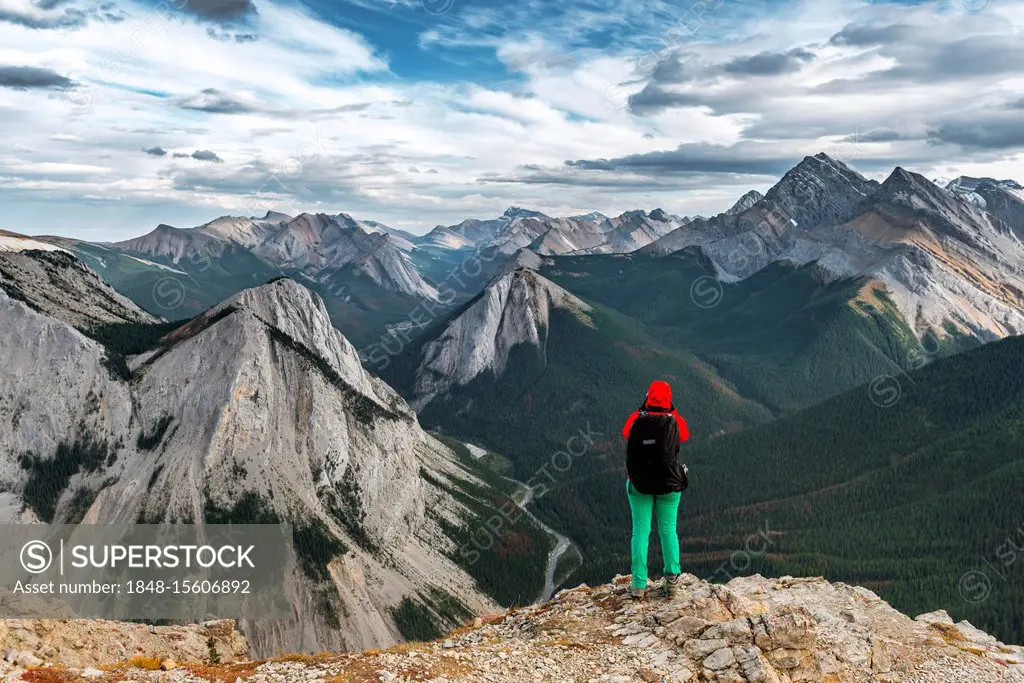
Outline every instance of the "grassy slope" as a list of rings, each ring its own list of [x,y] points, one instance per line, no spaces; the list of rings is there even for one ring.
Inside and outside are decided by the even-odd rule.
[[[173,320],[192,318],[242,290],[261,285],[281,275],[292,277],[319,294],[324,301],[333,322],[359,350],[379,341],[387,327],[406,320],[419,303],[418,299],[380,287],[371,278],[356,273],[349,267],[336,270],[326,282],[311,282],[297,273],[284,271],[268,264],[243,248],[229,247],[222,259],[187,258],[176,264],[147,254],[135,254],[138,258],[169,267],[175,271],[139,262],[128,253],[79,242],[75,252],[110,285],[149,312]]]
[[[451,558],[472,576],[483,591],[504,606],[530,604],[543,590],[548,555],[554,546],[554,540],[527,516],[518,511],[513,502],[517,486],[491,469],[483,462],[474,458],[464,444],[454,439],[438,435],[439,440],[454,451],[459,462],[467,471],[484,481],[485,486],[461,486],[451,490],[452,494],[470,509],[475,518],[463,528],[446,528],[447,535],[459,546]]]
[[[741,282],[722,284],[718,303],[704,308],[696,303],[713,301],[711,266],[698,252],[689,250],[658,259],[645,256],[558,257],[543,273],[576,294],[605,304],[638,320],[651,335],[673,348],[684,348],[709,362],[741,392],[781,412],[805,407],[882,375],[910,367],[925,355],[909,327],[883,292],[863,296],[866,281],[856,278],[824,284],[811,266],[797,267],[775,264]],[[690,296],[696,282],[697,297]]]
[[[270,266],[242,248],[229,248],[222,259],[196,260],[192,262],[187,259],[178,264],[145,254],[135,254],[140,259],[170,267],[174,271],[140,262],[127,252],[110,249],[80,242],[75,247],[76,254],[117,291],[151,313],[172,320],[181,320],[193,317],[244,289],[261,285],[283,273],[279,270]]]
[[[514,465],[516,479],[528,480],[558,452],[566,449],[569,438],[592,432],[594,442],[574,465],[587,468],[604,467],[607,455],[616,463],[621,456],[619,430],[626,416],[640,404],[649,381],[662,378],[676,386],[677,404],[697,434],[707,435],[739,429],[769,419],[770,413],[758,404],[743,399],[705,364],[688,354],[666,348],[637,329],[635,324],[616,312],[598,305],[590,315],[594,326],[586,325],[566,310],[554,309],[542,350],[528,345],[516,346],[500,382],[488,373],[432,402],[420,413],[421,422],[478,442],[506,455]],[[579,438],[570,445],[576,452],[582,448]],[[404,376],[405,370],[399,361],[394,370]],[[419,348],[413,346],[408,353],[414,357]]]

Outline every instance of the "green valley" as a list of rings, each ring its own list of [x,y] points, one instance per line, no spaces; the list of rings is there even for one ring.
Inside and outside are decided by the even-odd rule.
[[[896,374],[882,395],[877,383],[858,388],[805,411],[738,433],[693,443],[680,456],[689,464],[691,487],[685,494],[680,530],[684,545],[684,570],[722,580],[745,573],[819,575],[872,588],[899,609],[913,615],[941,607],[1014,643],[1024,637],[1024,626],[1015,608],[1024,598],[1024,575],[1019,556],[1024,544],[1020,499],[1024,476],[1024,339],[1012,338],[934,363],[908,375]],[[541,514],[582,546],[589,559],[569,582],[606,580],[610,574],[629,572],[629,512],[624,496],[610,497],[624,482],[623,468],[584,472],[537,502]]]

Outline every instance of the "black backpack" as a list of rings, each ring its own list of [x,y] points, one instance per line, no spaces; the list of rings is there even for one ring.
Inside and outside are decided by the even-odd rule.
[[[685,490],[688,486],[687,469],[679,464],[677,457],[680,446],[678,424],[671,413],[641,411],[630,429],[627,445],[627,472],[634,488],[641,494],[658,495]]]

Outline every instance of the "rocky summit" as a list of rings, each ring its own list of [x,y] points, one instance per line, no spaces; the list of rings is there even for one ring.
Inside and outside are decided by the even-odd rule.
[[[1024,647],[1004,645],[965,621],[955,623],[943,610],[910,619],[867,589],[815,578],[738,577],[727,584],[712,584],[685,574],[674,598],[666,599],[653,589],[642,601],[627,596],[628,576],[594,589],[584,585],[559,592],[551,601],[473,620],[441,640],[357,653],[294,655],[262,661],[175,661],[153,646],[154,630],[124,625],[146,635],[145,651],[153,656],[91,668],[59,664],[61,654],[41,666],[38,655],[13,651],[5,681],[74,681],[78,680],[197,683],[206,681],[277,682],[301,681],[399,683],[422,681],[629,683],[637,682],[808,683],[988,683],[1024,681]]]

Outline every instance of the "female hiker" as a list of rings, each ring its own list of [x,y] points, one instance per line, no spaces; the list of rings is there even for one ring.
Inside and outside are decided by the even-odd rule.
[[[681,573],[677,518],[682,491],[687,487],[686,467],[677,461],[679,444],[689,439],[689,431],[686,422],[675,410],[669,383],[654,380],[650,386],[642,406],[626,420],[622,433],[627,442],[627,494],[632,516],[632,538],[631,542],[632,580],[629,591],[631,596],[643,599],[648,581],[648,544],[652,523],[652,513],[657,516],[657,526],[664,563],[663,593],[667,597],[673,597]]]

